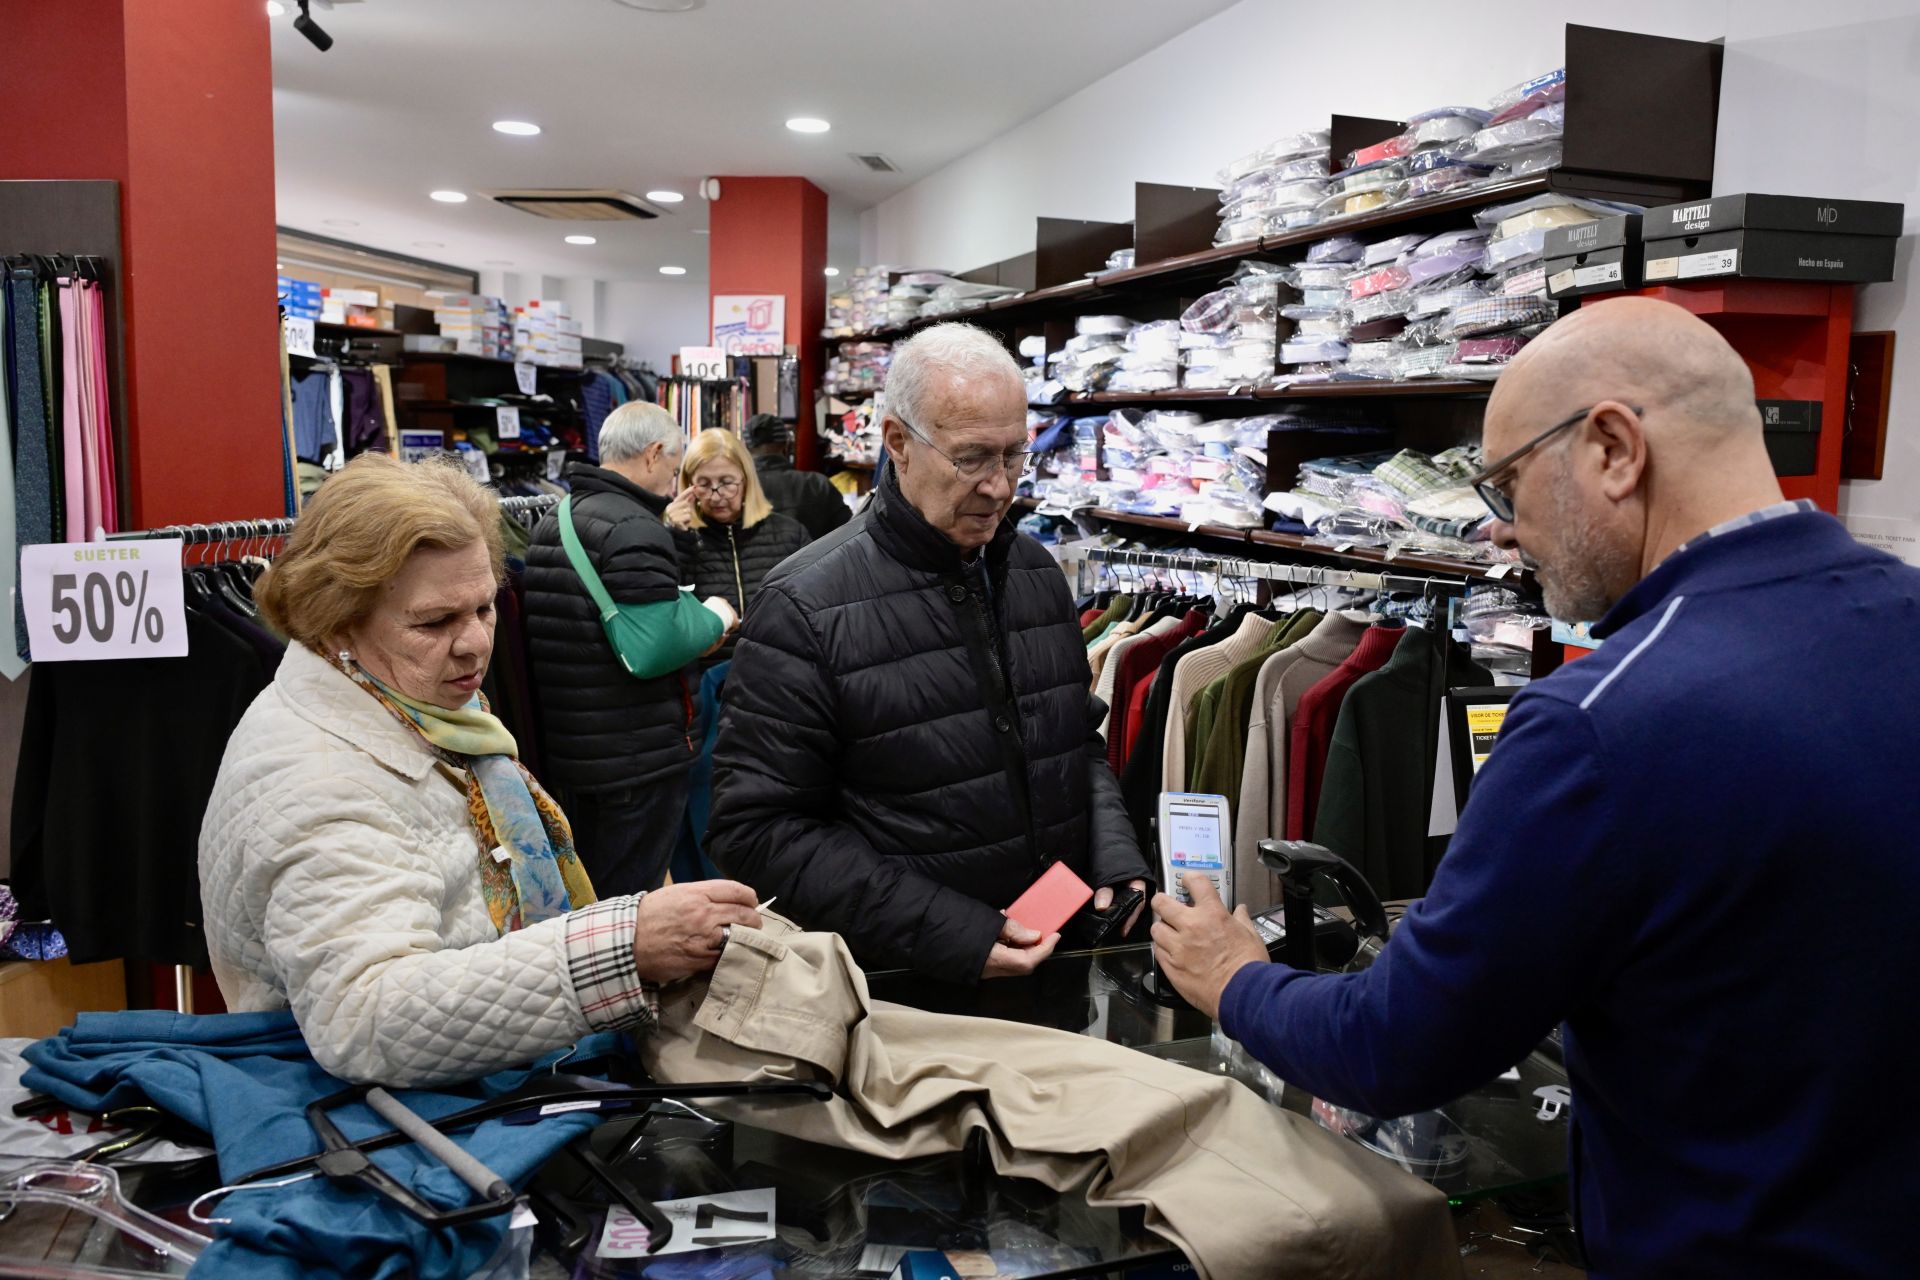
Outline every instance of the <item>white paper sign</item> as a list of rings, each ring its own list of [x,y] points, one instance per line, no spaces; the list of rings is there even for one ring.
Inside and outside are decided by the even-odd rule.
[[[1910,565],[1920,566],[1920,520],[1906,518],[1848,515],[1843,522],[1849,533],[1860,542],[1893,555]]]
[[[414,463],[438,456],[445,451],[444,433],[437,430],[408,430],[400,432],[400,459],[404,462]]]
[[[712,344],[731,355],[781,355],[784,344],[784,295],[715,295],[712,300]]]
[[[521,394],[532,395],[536,393],[537,377],[537,371],[534,365],[524,362],[515,362],[514,371],[517,387]]]
[[[548,451],[545,466],[545,477],[550,481],[559,481],[562,477],[568,453],[565,449],[556,448]]]
[[[726,352],[718,346],[702,347],[681,347],[680,352],[680,376],[693,378],[720,379],[727,377],[727,367]]]
[[[469,474],[476,480],[482,483],[488,483],[491,478],[488,459],[485,453],[477,449],[460,450]]]
[[[183,597],[180,538],[148,541],[31,545],[22,551],[20,586],[34,662],[185,656],[188,652]]]
[[[651,1256],[660,1256],[770,1241],[776,1236],[775,1190],[768,1188],[714,1194],[658,1203],[657,1207],[673,1226],[670,1240]],[[648,1257],[649,1230],[623,1206],[612,1205],[609,1210],[597,1253],[600,1258]]]
[[[317,355],[314,348],[315,332],[315,323],[312,319],[303,317],[286,317],[283,321],[287,350],[290,355],[312,358]]]
[[[518,407],[510,406],[501,406],[496,408],[496,422],[498,438],[502,440],[518,440],[521,435],[520,411]]]

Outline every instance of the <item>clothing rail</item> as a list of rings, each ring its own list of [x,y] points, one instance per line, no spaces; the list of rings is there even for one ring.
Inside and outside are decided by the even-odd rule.
[[[149,540],[179,538],[187,545],[205,545],[236,541],[282,537],[291,534],[296,522],[295,516],[166,526],[158,529],[123,531],[107,534],[107,540]],[[502,510],[509,515],[543,512],[559,503],[558,495],[511,496],[499,499]]]
[[[1058,548],[1058,559],[1118,566],[1209,573],[1224,577],[1285,583],[1296,586],[1340,588],[1387,593],[1419,593],[1454,597],[1467,595],[1468,583],[1442,578],[1431,578],[1242,559],[1183,555],[1071,544]]]

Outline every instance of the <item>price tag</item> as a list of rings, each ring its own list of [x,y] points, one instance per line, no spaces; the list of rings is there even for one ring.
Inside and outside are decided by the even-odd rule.
[[[19,586],[34,662],[186,656],[188,649],[184,612],[180,538],[147,541],[31,545],[23,549]]]
[[[567,451],[562,448],[548,450],[545,467],[545,477],[550,481],[559,481],[562,477],[567,457]]]
[[[496,408],[497,435],[500,440],[518,440],[521,434],[520,411],[518,407],[510,406],[501,406]]]
[[[485,453],[477,449],[460,450],[469,474],[476,480],[482,483],[488,483],[491,479],[488,459]]]
[[[535,365],[524,362],[515,362],[514,367],[514,373],[518,389],[521,394],[532,396],[536,392],[537,372]]]
[[[680,374],[686,377],[706,379],[723,379],[728,376],[726,354],[720,347],[681,347],[680,352]]]
[[[286,345],[289,355],[313,358],[317,355],[314,348],[315,334],[315,323],[312,319],[303,317],[286,317],[283,321]]]
[[[1503,563],[1489,570],[1486,576],[1492,579],[1499,579],[1504,578],[1512,572],[1515,567],[1510,563]]]
[[[1344,542],[1337,545],[1334,549],[1336,554],[1343,554],[1353,550],[1354,544],[1350,542]]]
[[[1739,251],[1735,248],[1684,256],[1678,260],[1677,275],[1679,279],[1688,279],[1733,274],[1737,272]]]

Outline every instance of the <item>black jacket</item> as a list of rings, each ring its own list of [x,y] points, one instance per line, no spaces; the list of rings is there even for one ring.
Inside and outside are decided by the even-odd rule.
[[[709,850],[723,870],[782,900],[779,909],[809,928],[839,931],[868,967],[909,966],[952,982],[978,980],[1003,921],[1000,913],[1055,860],[1064,860],[1096,888],[1147,875],[1097,731],[1105,707],[1089,693],[1090,669],[1064,576],[1043,547],[1004,523],[983,557],[991,593],[977,568],[963,567],[958,549],[911,508],[889,475],[850,524],[799,552],[768,576],[747,621],[728,680],[717,744]]]
[[[624,669],[607,640],[595,605],[566,557],[555,512],[548,513],[534,530],[523,581],[529,654],[535,691],[541,705],[548,782],[580,792],[609,791],[666,779],[688,768],[695,754],[691,738],[692,703],[685,671],[654,679],[637,679]],[[616,603],[673,602],[684,579],[675,539],[661,518],[668,501],[603,468],[575,461],[567,466],[575,527],[583,547]]]
[[[688,549],[683,558],[699,599],[718,596],[727,600],[743,620],[767,573],[811,540],[807,532],[798,522],[775,511],[751,528],[738,523],[722,525],[710,521],[694,531],[693,539],[681,539]],[[703,660],[703,668],[732,658],[738,632],[728,636],[721,648]]]
[[[852,515],[840,492],[827,477],[818,473],[798,471],[789,459],[782,457],[756,457],[754,461],[757,476],[768,499],[776,511],[798,521],[812,538],[818,539],[847,523]]]

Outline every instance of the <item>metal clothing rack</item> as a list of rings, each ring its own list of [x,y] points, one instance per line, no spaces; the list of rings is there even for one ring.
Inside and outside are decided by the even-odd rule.
[[[1420,593],[1436,596],[1460,597],[1468,594],[1469,583],[1442,578],[1421,577],[1232,558],[1193,556],[1071,544],[1058,549],[1059,560],[1109,564],[1122,567],[1208,573],[1223,577],[1285,583],[1289,585],[1392,593]]]
[[[296,517],[267,518],[167,526],[157,529],[112,532],[106,535],[109,541],[179,539],[186,545],[215,545],[230,542],[278,538],[290,535],[297,521]],[[531,514],[542,514],[559,502],[559,495],[544,494],[504,497],[498,500],[503,511],[516,518]]]

